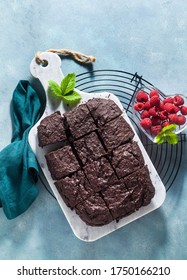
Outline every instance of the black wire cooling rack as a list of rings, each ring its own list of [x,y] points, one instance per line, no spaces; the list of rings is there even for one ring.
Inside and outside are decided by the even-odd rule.
[[[129,117],[143,144],[160,177],[167,191],[175,184],[173,184],[178,174],[180,167],[182,159],[184,142],[186,141],[186,135],[182,133],[178,135],[179,140],[177,145],[171,145],[167,143],[160,145],[154,143],[146,137],[144,133],[140,130],[133,118],[132,107],[132,102],[133,96],[137,89],[140,84],[147,86],[152,86],[154,85],[147,81],[141,76],[136,73],[134,74],[128,72],[117,70],[95,70],[77,75],[76,86],[79,90],[85,91],[90,93],[97,92],[101,92],[105,91],[110,92],[116,95],[120,100]]]
[[[174,182],[179,172],[183,154],[183,146],[186,139],[186,135],[181,133],[178,136],[179,140],[177,145],[171,145],[167,143],[163,143],[162,145],[158,145],[154,143],[146,137],[144,133],[140,130],[133,118],[132,107],[132,102],[133,96],[137,89],[139,85],[152,86],[154,85],[147,81],[141,76],[136,73],[134,74],[127,72],[119,70],[96,70],[87,72],[76,75],[76,88],[89,93],[106,91],[115,94],[120,100],[137,133],[157,171],[162,181],[165,186],[167,192],[173,185],[174,187]],[[45,182],[43,175],[39,177],[42,183],[50,194],[55,198],[53,194]]]

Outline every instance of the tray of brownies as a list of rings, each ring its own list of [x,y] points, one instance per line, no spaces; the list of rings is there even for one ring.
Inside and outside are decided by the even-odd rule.
[[[94,241],[145,215],[161,206],[165,198],[165,188],[163,184],[122,106],[119,100],[114,94],[108,92],[88,93],[76,89],[76,93],[81,96],[80,101],[75,104],[63,102],[58,98],[52,97],[48,82],[52,80],[60,84],[64,77],[61,68],[61,61],[58,55],[50,53],[42,53],[41,57],[47,61],[47,66],[38,65],[34,58],[30,67],[32,75],[39,79],[44,88],[46,95],[46,107],[42,117],[31,130],[29,134],[29,142],[36,155],[39,164],[57,200],[75,235],[83,241]]]

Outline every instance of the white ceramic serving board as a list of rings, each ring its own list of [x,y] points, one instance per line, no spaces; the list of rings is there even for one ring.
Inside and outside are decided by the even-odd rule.
[[[166,193],[165,188],[150,159],[134,129],[119,100],[116,96],[108,92],[96,93],[88,93],[79,91],[82,97],[81,103],[84,103],[93,97],[111,99],[120,107],[123,112],[123,117],[131,126],[135,134],[134,140],[137,141],[142,152],[146,163],[150,172],[150,176],[155,189],[155,195],[151,202],[148,206],[142,207],[134,213],[122,219],[118,222],[114,221],[107,225],[99,227],[94,227],[86,225],[75,212],[75,211],[68,208],[59,194],[55,186],[48,169],[45,158],[45,154],[51,149],[48,147],[42,148],[38,146],[37,128],[43,118],[58,110],[63,114],[66,111],[72,109],[69,107],[65,107],[62,102],[56,101],[51,101],[48,89],[48,81],[53,80],[60,84],[63,77],[63,74],[61,70],[61,60],[58,55],[50,53],[42,53],[41,57],[47,61],[48,65],[44,67],[36,63],[35,58],[32,61],[30,67],[31,72],[34,77],[39,79],[43,86],[46,93],[46,108],[42,117],[31,130],[29,134],[29,143],[37,158],[39,164],[52,190],[70,225],[75,235],[80,239],[84,241],[94,241],[143,216],[161,206],[164,201]]]

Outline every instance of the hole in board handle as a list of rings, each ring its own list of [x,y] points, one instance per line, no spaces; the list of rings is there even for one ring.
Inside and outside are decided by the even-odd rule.
[[[42,63],[41,61],[40,65],[43,67],[47,67],[48,65],[48,61],[44,59]]]

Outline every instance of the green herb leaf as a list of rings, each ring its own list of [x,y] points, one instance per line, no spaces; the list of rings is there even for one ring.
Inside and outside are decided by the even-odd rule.
[[[177,134],[172,130],[176,130],[177,125],[176,124],[173,124],[169,125],[165,127],[161,130],[156,137],[156,143],[158,144],[162,144],[165,140],[170,144],[176,144],[178,143],[178,139]]]
[[[72,93],[67,95],[63,96],[63,100],[70,104],[73,104],[79,102],[81,100],[81,96],[78,92],[74,91]]]
[[[74,90],[76,80],[76,76],[75,73],[70,73],[66,76],[65,76],[61,83],[61,87],[62,95],[64,96],[68,94]]]
[[[169,144],[177,144],[178,143],[178,139],[177,135],[173,132],[168,132],[166,135],[166,139]]]
[[[159,133],[156,137],[156,143],[158,144],[160,144],[164,143],[165,138],[164,135],[159,135]]]
[[[78,92],[74,90],[76,80],[76,76],[75,73],[71,73],[66,76],[65,76],[60,85],[59,85],[55,82],[51,80],[49,82],[48,81],[50,90],[57,96],[60,96],[64,102],[65,101],[67,103],[72,104],[80,101],[81,100],[81,96]]]
[[[177,127],[177,125],[175,124],[171,124],[167,126],[162,129],[161,133],[164,132],[168,131],[169,132],[170,132],[176,129]]]
[[[49,82],[48,80],[49,87],[52,92],[57,96],[62,97],[62,92],[60,87],[55,81],[51,80]]]

